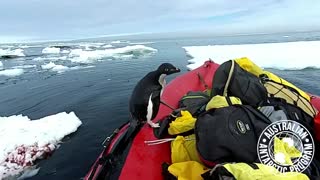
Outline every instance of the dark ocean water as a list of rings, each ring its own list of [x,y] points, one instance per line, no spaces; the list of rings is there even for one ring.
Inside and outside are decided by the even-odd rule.
[[[106,58],[93,63],[93,68],[74,70],[61,73],[40,70],[38,62],[33,62],[33,58],[42,56],[40,51],[49,44],[38,44],[40,47],[27,48],[24,52],[30,56],[17,60],[2,60],[6,68],[21,64],[34,64],[38,67],[27,71],[18,77],[6,77],[0,76],[0,116],[7,116],[21,114],[28,115],[32,120],[65,111],[74,111],[83,123],[77,132],[65,139],[58,150],[47,160],[41,161],[39,165],[41,168],[39,174],[30,179],[38,180],[65,179],[79,179],[85,176],[102,149],[101,141],[117,127],[128,120],[129,116],[128,109],[128,102],[131,92],[137,81],[150,71],[156,69],[158,65],[164,62],[169,62],[183,70],[180,74],[187,71],[188,58],[182,46],[218,44],[234,44],[274,42],[308,40],[319,40],[319,33],[311,34],[290,34],[289,38],[282,35],[265,35],[192,39],[190,38],[183,39],[147,40],[155,43],[144,45],[157,49],[158,52],[150,56],[140,56],[132,58],[116,59]],[[286,71],[274,69],[268,69],[311,93],[319,95],[320,91],[319,79],[320,69],[309,69]],[[67,61],[61,61],[61,65],[73,65]],[[167,78],[168,82],[177,75],[173,75]],[[102,38],[99,42],[105,42]],[[129,44],[122,44],[123,47]]]

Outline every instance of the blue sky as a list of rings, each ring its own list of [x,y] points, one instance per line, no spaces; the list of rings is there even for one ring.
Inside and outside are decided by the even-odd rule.
[[[302,31],[309,31],[320,30],[320,0],[314,0],[211,0],[78,0],[76,1],[66,0],[0,0],[0,42],[29,41],[38,40],[72,39],[92,37],[116,34],[137,33],[153,33],[187,31],[200,31],[210,32],[214,34],[240,34]]]

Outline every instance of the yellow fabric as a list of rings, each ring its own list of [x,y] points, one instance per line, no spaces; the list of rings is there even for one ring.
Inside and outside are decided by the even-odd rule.
[[[300,89],[291,83],[285,80],[270,72],[266,71],[264,71],[264,75],[265,74],[272,80],[278,83],[280,83],[293,88],[297,90],[301,96],[305,98],[309,101],[310,101],[310,96],[305,92]]]
[[[254,163],[260,168],[256,169],[253,169],[252,167],[245,163],[229,163],[224,165],[223,166],[238,180],[256,180],[260,179],[267,180],[275,180],[273,179],[282,180],[307,180],[309,179],[306,175],[301,173],[295,172],[280,173],[276,168],[262,164],[258,163]]]
[[[201,162],[199,158],[197,152],[196,147],[195,134],[184,137],[182,136],[177,136],[175,140],[171,142],[171,157],[172,163],[175,163],[189,161],[194,161]]]
[[[202,174],[209,170],[206,167],[199,163],[194,161],[187,161],[185,162],[175,163],[169,166],[168,171],[173,175],[179,180],[202,180],[201,174]]]
[[[174,135],[189,131],[190,130],[194,129],[196,119],[192,117],[192,115],[187,111],[181,111],[181,117],[178,117],[173,121],[169,124],[168,132],[170,135]]]
[[[264,73],[264,70],[262,69],[251,61],[251,60],[245,57],[241,58],[235,59],[236,63],[242,68],[258,77],[259,77],[259,75]]]
[[[270,72],[266,71],[262,69],[251,61],[251,60],[245,57],[241,58],[235,59],[238,65],[247,71],[257,76],[258,77],[262,74],[266,74],[270,79],[278,83],[280,83],[286,85],[295,89],[299,92],[299,94],[305,98],[309,101],[310,101],[310,96],[306,93],[294,85],[287,81]]]
[[[206,110],[212,109],[215,108],[220,108],[229,106],[228,101],[227,103],[226,97],[218,95],[217,95],[213,97],[212,97],[210,101],[208,102],[206,106]],[[229,97],[232,104],[242,104],[240,99],[236,97],[231,96]]]
[[[181,136],[177,136],[173,142],[172,140],[171,147],[171,157],[172,163],[175,163],[187,161],[194,161],[201,162],[198,156],[195,143],[196,143],[194,134],[185,137]],[[171,135],[179,134],[194,129],[196,119],[192,117],[192,115],[187,111],[181,111],[181,117],[177,117],[174,121],[169,124],[168,133]]]
[[[281,98],[285,99],[287,103],[298,106],[300,108],[305,112],[311,116],[311,117],[315,117],[316,116],[318,112],[317,110],[307,99],[303,98],[298,94],[286,88],[283,88],[283,85],[281,85],[270,81],[265,83],[264,84],[265,88],[267,89],[268,93],[273,95],[275,97]]]
[[[285,142],[284,138],[280,140],[279,138],[275,137],[274,140],[274,152],[275,160],[279,163],[283,165],[293,165],[291,158],[297,158],[302,156],[302,153],[292,145],[289,145],[288,142]]]

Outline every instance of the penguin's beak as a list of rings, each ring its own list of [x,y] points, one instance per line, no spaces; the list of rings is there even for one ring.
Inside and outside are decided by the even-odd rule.
[[[180,69],[178,68],[173,69],[170,70],[172,75],[174,73],[180,72]]]

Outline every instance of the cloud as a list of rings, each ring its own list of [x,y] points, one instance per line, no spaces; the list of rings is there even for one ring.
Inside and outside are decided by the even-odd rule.
[[[257,31],[260,32],[264,32],[268,33],[273,32],[281,32],[285,31],[289,32],[300,31],[311,31],[320,30],[320,1],[312,0],[298,1],[300,0],[285,0],[281,1],[277,1],[262,7],[257,7],[257,9],[249,11],[249,12],[237,17],[234,17],[233,22],[224,24],[223,28],[234,28],[235,30],[239,30],[246,31],[250,33]]]
[[[76,1],[54,0],[31,0],[27,1],[15,0],[0,0],[0,21],[1,23],[0,34],[6,37],[16,37],[16,39],[22,39],[19,37],[29,37],[26,39],[49,39],[74,38],[91,37],[101,35],[125,33],[150,32],[166,32],[184,30],[208,29],[217,31],[244,32],[250,32],[263,31],[267,32],[299,29],[308,30],[314,30],[320,28],[314,25],[320,24],[320,1],[314,0],[243,0],[239,1],[229,0],[222,1],[214,0],[163,0],[159,1],[149,0],[80,0]]]

